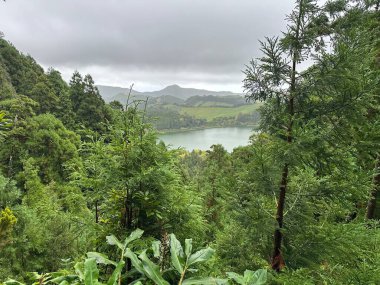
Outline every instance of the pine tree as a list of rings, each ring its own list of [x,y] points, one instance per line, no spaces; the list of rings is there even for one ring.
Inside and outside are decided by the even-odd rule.
[[[301,87],[302,78],[305,74],[300,75],[298,69],[298,65],[307,59],[311,51],[318,46],[318,38],[321,34],[320,25],[316,25],[318,21],[324,21],[324,19],[320,14],[319,9],[315,1],[307,0],[297,0],[295,9],[288,17],[288,29],[281,40],[277,38],[267,38],[265,42],[261,42],[262,50],[264,57],[259,59],[259,62],[252,60],[250,65],[245,71],[246,77],[244,81],[244,87],[247,92],[247,96],[250,100],[271,102],[271,108],[264,115],[262,121],[265,129],[280,136],[285,141],[288,146],[286,152],[290,152],[294,141],[294,126],[297,121],[296,112],[297,98],[301,92]],[[277,226],[274,233],[274,244],[272,256],[272,268],[279,272],[285,265],[282,250],[282,245],[283,235],[282,231],[284,223],[284,211],[286,196],[289,180],[289,174],[291,167],[291,153],[285,157],[283,165],[277,202],[276,218],[277,222]]]

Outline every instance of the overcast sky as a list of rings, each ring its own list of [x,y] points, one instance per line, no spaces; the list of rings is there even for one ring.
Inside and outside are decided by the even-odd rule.
[[[286,25],[284,18],[291,10],[294,2],[291,0],[101,0],[9,0],[0,3],[0,31],[4,31],[5,39],[10,41],[20,50],[31,55],[46,68],[53,67],[59,70],[67,81],[75,69],[83,74],[90,73],[97,84],[128,87],[134,81],[136,89],[141,91],[156,90],[171,84],[178,84],[184,87],[194,87],[215,90],[229,90],[241,93],[242,68],[251,58],[259,56],[258,41],[266,36],[280,35]]]

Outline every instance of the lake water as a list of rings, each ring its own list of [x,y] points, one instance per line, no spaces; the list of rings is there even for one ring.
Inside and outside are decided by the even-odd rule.
[[[236,147],[241,146],[248,145],[249,141],[249,137],[253,134],[252,128],[246,127],[229,127],[225,128],[214,128],[201,130],[178,132],[159,135],[159,139],[163,141],[172,148],[182,147],[190,151],[195,150],[193,149],[208,150],[212,144],[222,144],[226,150],[230,152]]]

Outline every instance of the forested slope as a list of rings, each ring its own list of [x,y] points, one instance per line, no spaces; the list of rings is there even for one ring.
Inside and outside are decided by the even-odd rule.
[[[380,22],[379,1],[329,1],[322,7],[310,0],[298,0],[281,38],[267,38],[262,41],[262,57],[246,65],[244,85],[249,100],[263,102],[260,111],[260,133],[252,136],[250,145],[237,148],[230,154],[220,145],[215,145],[207,152],[178,150],[169,151],[162,142],[157,142],[156,132],[148,122],[139,102],[105,104],[90,75],[82,76],[76,71],[68,85],[55,69],[45,71],[30,57],[22,54],[6,40],[0,38],[0,279],[7,284],[21,284],[11,279],[30,284],[142,284],[378,284],[380,280],[380,190],[379,159],[380,127],[379,97],[380,87]],[[307,69],[298,68],[302,62],[310,63]]]

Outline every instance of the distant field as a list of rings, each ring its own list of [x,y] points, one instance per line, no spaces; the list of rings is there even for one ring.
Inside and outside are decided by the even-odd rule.
[[[233,117],[241,113],[246,114],[251,113],[259,108],[260,104],[248,104],[250,105],[245,105],[237,107],[225,107],[227,108],[219,107],[180,107],[180,113],[195,116],[196,118],[205,119],[210,121],[216,118],[223,117]]]

